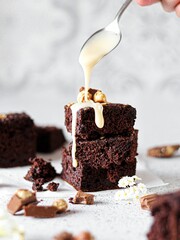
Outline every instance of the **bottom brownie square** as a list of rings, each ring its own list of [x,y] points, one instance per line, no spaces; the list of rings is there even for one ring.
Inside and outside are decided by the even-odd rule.
[[[76,151],[76,158],[78,162],[78,167],[74,168],[72,165],[72,157],[71,155],[72,143],[69,144],[68,147],[63,149],[63,153],[62,164],[63,170],[61,175],[62,179],[66,181],[73,186],[76,190],[89,191],[98,191],[103,190],[114,189],[118,188],[118,180],[124,176],[131,176],[135,175],[136,169],[136,160],[135,158],[137,150],[137,135],[138,131],[135,130],[129,137],[118,136],[89,141],[78,141]]]

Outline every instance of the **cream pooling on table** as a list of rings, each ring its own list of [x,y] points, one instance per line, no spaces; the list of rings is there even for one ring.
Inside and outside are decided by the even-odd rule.
[[[73,167],[77,167],[78,163],[76,159],[76,127],[77,113],[81,108],[85,108],[90,107],[94,109],[95,113],[95,122],[98,128],[103,128],[104,124],[103,110],[103,106],[101,103],[97,102],[92,102],[94,101],[88,99],[88,94],[90,79],[93,67],[107,54],[116,46],[119,39],[115,33],[113,32],[108,31],[104,31],[93,37],[90,41],[86,42],[82,49],[80,54],[79,61],[83,69],[85,78],[85,92],[84,101],[86,102],[81,102],[75,103],[71,106],[72,114],[72,136],[73,140],[72,147],[72,155]]]

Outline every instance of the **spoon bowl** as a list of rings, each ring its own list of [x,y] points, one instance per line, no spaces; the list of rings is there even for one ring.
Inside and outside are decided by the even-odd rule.
[[[122,35],[119,26],[119,22],[120,18],[125,10],[129,5],[132,1],[133,0],[126,0],[118,12],[114,20],[104,28],[103,28],[99,30],[89,37],[82,47],[80,52],[79,61],[82,66],[91,67],[98,63],[102,58],[108,54],[118,46],[122,38]]]

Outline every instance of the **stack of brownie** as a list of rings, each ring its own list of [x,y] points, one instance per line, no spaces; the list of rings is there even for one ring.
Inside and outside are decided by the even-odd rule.
[[[69,144],[63,151],[62,165],[63,169],[61,177],[75,188],[75,189],[85,191],[98,191],[118,188],[118,180],[124,176],[134,176],[136,169],[137,141],[138,131],[133,129],[136,117],[136,110],[129,105],[108,103],[103,105],[104,127],[102,128],[98,128],[95,123],[95,116],[94,109],[89,107],[80,109],[77,113],[76,130],[76,160],[78,161],[78,165],[75,169],[72,165],[72,143]],[[65,124],[68,132],[72,133],[72,115],[71,106],[67,105],[65,107]]]

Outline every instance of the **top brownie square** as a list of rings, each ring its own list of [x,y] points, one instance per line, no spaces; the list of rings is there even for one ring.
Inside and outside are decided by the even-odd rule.
[[[136,109],[129,105],[117,104],[112,103],[108,103],[103,106],[104,126],[103,128],[98,128],[95,123],[95,116],[94,109],[89,107],[80,109],[77,113],[76,130],[76,137],[82,139],[91,140],[99,138],[103,136],[110,136],[120,134],[124,136],[129,136],[132,132],[136,117]],[[72,115],[71,106],[67,105],[65,107],[65,123],[67,130],[67,131],[71,133],[72,129]]]

